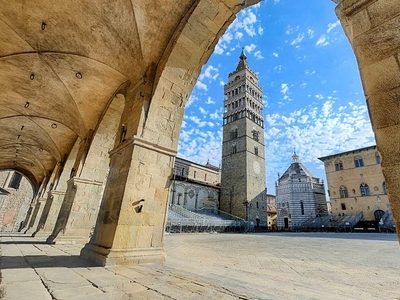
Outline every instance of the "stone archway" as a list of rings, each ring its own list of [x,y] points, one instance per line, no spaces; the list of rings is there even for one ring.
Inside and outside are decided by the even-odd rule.
[[[0,24],[1,60],[0,82],[5,96],[0,98],[1,111],[0,118],[0,139],[8,141],[0,158],[0,169],[13,168],[29,176],[43,194],[58,162],[71,152],[77,138],[84,139],[89,137],[102,115],[110,98],[118,89],[124,95],[126,103],[123,114],[125,137],[116,141],[110,155],[110,170],[93,238],[81,254],[100,263],[132,263],[164,260],[163,235],[170,183],[184,108],[202,67],[211,54],[219,38],[242,8],[260,2],[256,0],[197,0],[148,2],[147,0],[121,1],[111,6],[104,0],[98,1],[90,0],[78,2],[72,7],[69,2],[55,3],[42,0],[31,2],[16,0],[3,5]],[[356,54],[379,151],[382,157],[382,167],[395,220],[400,220],[400,119],[400,109],[398,102],[400,91],[400,35],[399,31],[400,7],[395,0],[334,0],[338,4],[337,13]],[[20,154],[14,159],[17,149]]]
[[[373,129],[378,149],[382,159],[382,169],[397,230],[397,233],[400,239],[400,126],[400,29],[398,25],[400,21],[400,6],[397,1],[335,0],[338,4],[336,11],[356,56]]]

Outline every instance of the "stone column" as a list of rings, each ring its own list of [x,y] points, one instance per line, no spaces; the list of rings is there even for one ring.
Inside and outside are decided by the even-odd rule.
[[[39,222],[38,228],[36,230],[35,237],[48,237],[52,232],[56,223],[59,212],[64,198],[65,192],[53,190],[48,192],[47,200],[45,206],[43,210],[42,216]]]
[[[386,183],[390,204],[396,224],[397,232],[400,239],[400,107],[399,103],[400,95],[400,8],[398,0],[380,0],[376,1],[364,0],[342,0],[335,10],[343,26],[347,36],[354,50],[358,63],[365,94],[378,149],[382,158],[382,168]]]
[[[41,197],[37,199],[34,207],[33,212],[30,219],[29,224],[25,232],[27,234],[32,235],[35,231],[39,222],[40,217],[44,207],[46,200],[46,198]]]
[[[27,230],[29,227],[29,221],[31,217],[32,212],[33,214],[34,205],[30,204],[27,212],[26,215],[24,222],[24,225],[22,229],[23,229]]]
[[[65,193],[62,205],[55,225],[53,231],[46,241],[49,243],[86,243],[89,239],[90,233],[94,226],[103,188],[102,189],[103,183],[96,181],[74,177],[67,181],[67,190]]]
[[[95,231],[89,243],[85,245],[81,252],[82,257],[96,262],[102,265],[133,264],[151,262],[164,262],[165,258],[163,247],[163,238],[169,191],[169,181],[176,153],[175,151],[161,147],[135,136],[133,139],[120,145],[110,153],[110,171],[96,225]]]

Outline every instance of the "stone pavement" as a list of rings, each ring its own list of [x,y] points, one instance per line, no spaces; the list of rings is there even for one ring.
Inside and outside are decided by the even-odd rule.
[[[2,234],[1,239],[1,266],[3,299],[11,300],[80,299],[116,299],[120,300],[139,299],[336,299],[400,299],[400,247],[395,234],[349,233],[267,233],[263,234],[178,234],[165,236],[165,246],[167,253],[167,261],[165,265],[143,265],[139,266],[106,268],[92,266],[79,258],[80,245],[48,245],[41,240],[18,234]]]

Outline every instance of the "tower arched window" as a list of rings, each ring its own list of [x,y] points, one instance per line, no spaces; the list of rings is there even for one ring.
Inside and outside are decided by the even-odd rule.
[[[354,159],[355,165],[356,168],[363,167],[364,165],[363,159],[362,157],[358,155],[358,157],[357,155]]]
[[[343,164],[341,160],[337,159],[335,162],[335,170],[338,171],[343,170]]]
[[[341,185],[339,190],[340,194],[340,197],[343,198],[348,198],[348,191],[346,186],[342,185],[342,187]]]
[[[236,139],[238,135],[238,130],[235,126],[235,128],[231,129],[230,133],[231,137],[231,139]]]
[[[301,215],[304,215],[305,213],[304,209],[304,205],[303,201],[300,201],[301,211]]]
[[[231,154],[233,154],[237,152],[237,149],[236,144],[233,144],[231,147]]]
[[[254,146],[254,152],[257,157],[258,155],[258,147],[256,146]]]
[[[365,183],[361,183],[360,188],[361,196],[368,196],[370,195],[370,191],[369,186]]]

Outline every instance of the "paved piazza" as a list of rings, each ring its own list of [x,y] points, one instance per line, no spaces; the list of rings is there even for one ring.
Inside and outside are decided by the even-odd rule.
[[[335,233],[267,233],[263,234],[175,234],[165,236],[165,245],[167,253],[167,261],[165,265],[145,265],[132,267],[104,268],[91,266],[79,258],[80,245],[49,245],[40,240],[16,234],[2,234],[1,239],[1,265],[2,281],[1,286],[4,299],[50,299],[94,299],[98,300],[109,299],[127,300],[134,299],[315,299],[400,299],[400,248],[395,234],[359,233],[355,234]]]

